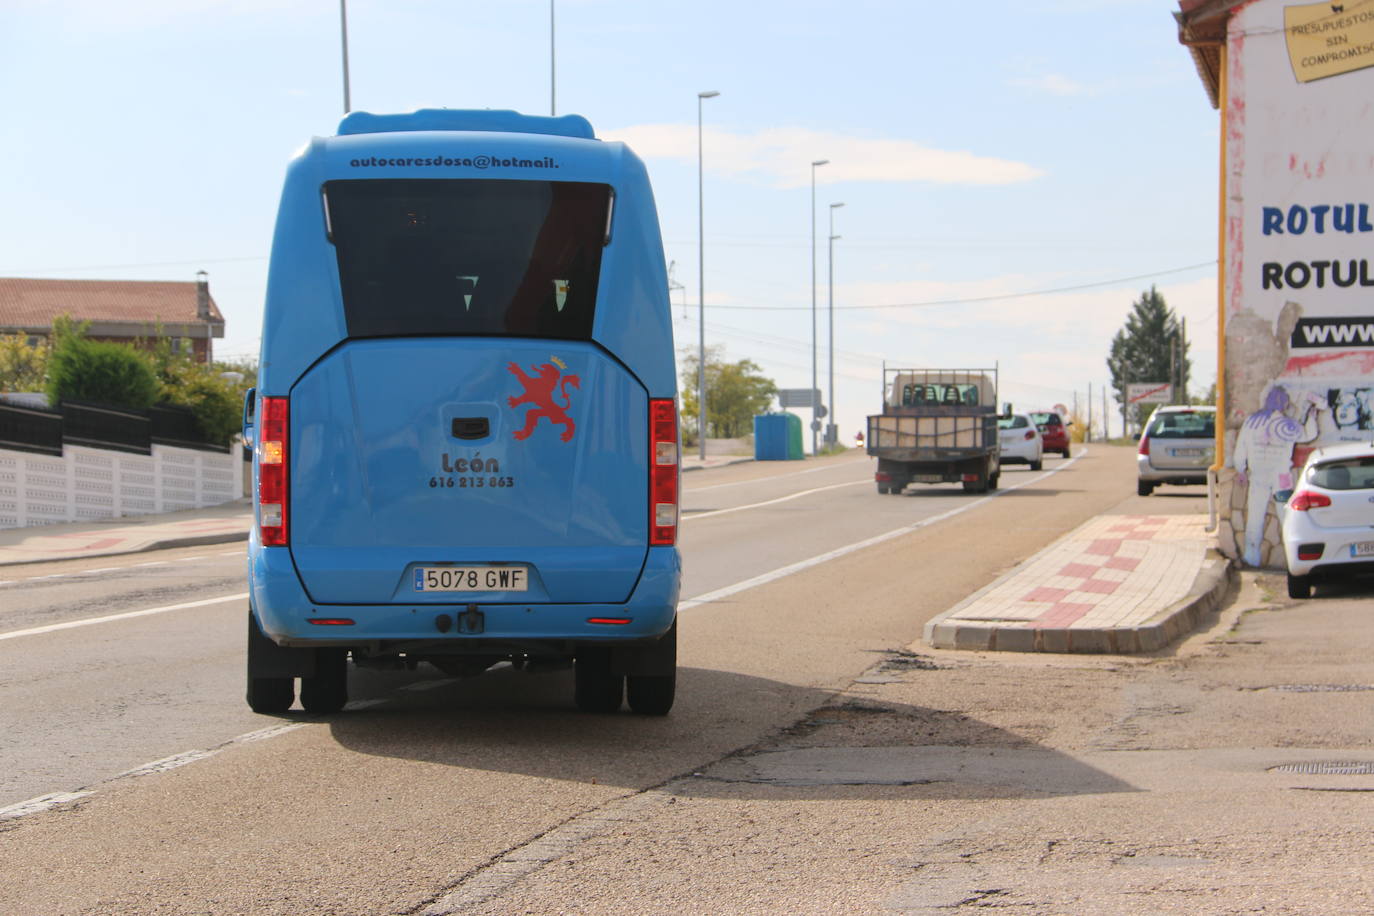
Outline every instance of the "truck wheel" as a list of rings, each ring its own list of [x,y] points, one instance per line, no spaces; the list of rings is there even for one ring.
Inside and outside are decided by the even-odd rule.
[[[625,677],[611,672],[611,650],[606,647],[588,647],[578,651],[574,664],[574,698],[576,706],[584,712],[604,714],[617,712],[621,705],[624,693]]]
[[[1154,484],[1143,480],[1138,480],[1137,489],[1137,495],[1143,497],[1151,495],[1154,488]]]
[[[318,714],[332,714],[340,711],[348,701],[347,678],[348,649],[316,649],[316,675],[301,678],[300,698],[302,707],[306,712]]]
[[[1311,597],[1312,591],[1312,584],[1309,576],[1295,576],[1289,573],[1287,576],[1287,592],[1289,597],[1293,599],[1307,599]]]
[[[295,683],[293,677],[254,677],[257,648],[266,637],[262,634],[251,608],[248,615],[247,680],[246,701],[254,713],[274,715],[286,712],[292,705],[295,699]]]
[[[1065,447],[1061,453],[1063,458],[1067,459],[1070,457],[1071,451],[1070,447]]]
[[[991,491],[995,491],[999,488],[1000,480],[1000,470],[994,473],[989,477],[988,484],[988,489]]]
[[[877,492],[880,494],[889,494],[890,488],[883,484],[877,484]]]
[[[642,715],[662,716],[667,714],[674,703],[676,672],[670,675],[646,676],[627,676],[626,681],[628,705],[633,712]]]

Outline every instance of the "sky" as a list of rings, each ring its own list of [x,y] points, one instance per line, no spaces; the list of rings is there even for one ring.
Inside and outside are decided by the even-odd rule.
[[[442,106],[585,115],[603,139],[625,141],[647,162],[672,273],[676,345],[696,349],[704,286],[705,336],[728,360],[751,359],[781,388],[808,389],[814,374],[828,404],[833,300],[834,417],[846,442],[880,408],[882,367],[1000,368],[1001,400],[1023,410],[1092,404],[1099,430],[1108,348],[1141,293],[1154,285],[1188,326],[1195,395],[1216,381],[1217,118],[1164,0],[993,0],[975,5],[914,0],[755,0],[553,0],[553,61],[549,0],[347,0],[351,108],[381,113]],[[0,79],[8,88],[0,131],[0,277],[190,281],[203,269],[227,324],[216,358],[256,358],[272,228],[287,160],[312,136],[332,135],[344,110],[339,2],[319,0],[0,0]],[[701,103],[702,191],[698,200],[698,92],[721,93]],[[698,229],[704,233],[704,285],[698,273]]]

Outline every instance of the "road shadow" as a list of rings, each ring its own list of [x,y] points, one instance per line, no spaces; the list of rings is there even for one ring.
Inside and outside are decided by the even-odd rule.
[[[479,770],[640,790],[666,784],[676,795],[728,792],[731,797],[774,797],[781,786],[806,786],[811,797],[833,793],[846,798],[889,797],[893,787],[959,783],[961,797],[1038,797],[1135,791],[1129,784],[1029,739],[957,713],[897,703],[879,703],[735,673],[688,667],[679,669],[678,701],[669,717],[645,717],[628,712],[597,716],[580,712],[572,704],[572,678],[568,672],[533,675],[507,669],[422,690],[394,689],[384,704],[328,717],[333,739],[352,752],[451,767],[459,781],[463,770]],[[1011,761],[1010,754],[1022,763],[973,780],[961,778],[970,758],[986,769],[987,761]]]

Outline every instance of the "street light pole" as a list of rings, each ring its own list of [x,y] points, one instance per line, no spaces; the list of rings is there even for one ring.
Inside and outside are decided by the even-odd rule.
[[[346,0],[340,0],[341,26],[341,37],[343,76],[344,111],[347,115],[351,110],[349,75],[346,6]]]
[[[838,438],[835,412],[836,406],[834,391],[834,310],[833,277],[833,242],[841,237],[834,233],[834,218],[835,210],[844,206],[843,201],[829,204],[830,221],[829,225],[828,276],[829,348],[829,375],[828,382],[829,422],[826,428],[826,444],[833,446],[837,444]]]
[[[812,454],[816,456],[818,449],[819,416],[817,392],[818,388],[817,371],[817,313],[816,290],[815,199],[815,182],[816,168],[828,164],[829,160],[814,160],[811,164],[811,286],[812,300],[812,376],[811,380],[812,408]]]
[[[719,91],[698,92],[698,167],[699,189],[699,353],[698,382],[699,456],[704,462],[706,455],[706,366],[704,320],[704,186],[703,175],[702,116],[704,99],[718,97]]]

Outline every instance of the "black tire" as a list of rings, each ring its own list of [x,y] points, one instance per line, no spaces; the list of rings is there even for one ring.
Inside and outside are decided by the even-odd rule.
[[[1143,480],[1138,480],[1137,489],[1138,496],[1146,497],[1151,495],[1154,488],[1154,484]]]
[[[879,484],[877,486],[877,492],[880,494],[888,494],[890,489],[887,485]]]
[[[1042,470],[1043,464],[1043,458],[1031,461],[1029,465],[1031,471],[1038,471]]]
[[[611,649],[602,647],[589,647],[577,652],[574,665],[574,704],[584,712],[599,714],[616,713],[621,706],[625,690],[625,677],[611,672]]]
[[[1302,600],[1310,598],[1312,593],[1312,585],[1310,576],[1295,576],[1289,573],[1287,576],[1287,593],[1290,598]]]
[[[340,711],[348,701],[347,676],[348,649],[316,649],[316,674],[312,677],[301,677],[300,701],[304,711],[315,714],[332,714]]]
[[[1061,453],[1063,458],[1068,459],[1071,454],[1071,450],[1068,446],[1061,451]]]
[[[988,486],[989,491],[994,491],[998,490],[1000,483],[1000,470],[994,473],[989,477]]]
[[[290,709],[295,699],[295,686],[293,678],[258,678],[248,677],[246,699],[252,711],[259,714],[275,715],[283,713]]]
[[[274,715],[283,713],[290,709],[295,699],[295,682],[293,677],[255,677],[253,673],[257,648],[265,639],[250,608],[248,615],[247,665],[247,679],[246,700],[251,710],[260,714]]]
[[[634,713],[642,715],[663,716],[671,710],[675,697],[676,672],[665,676],[629,676],[625,679],[628,705]]]

